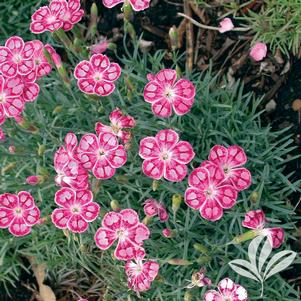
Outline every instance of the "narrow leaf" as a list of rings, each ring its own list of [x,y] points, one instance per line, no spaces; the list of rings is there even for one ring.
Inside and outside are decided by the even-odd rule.
[[[250,261],[251,265],[255,267],[257,271],[256,255],[257,255],[258,248],[260,244],[264,237],[263,236],[259,236],[255,238],[250,242],[248,249],[248,254]]]

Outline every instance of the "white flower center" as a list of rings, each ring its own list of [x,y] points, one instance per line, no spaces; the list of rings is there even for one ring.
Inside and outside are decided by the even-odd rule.
[[[13,62],[16,64],[18,64],[22,61],[22,57],[20,53],[15,53],[17,54],[14,54],[13,58]]]
[[[174,98],[175,94],[172,88],[170,87],[166,87],[163,93],[163,96],[169,100],[170,101]]]
[[[5,94],[4,93],[0,93],[0,103],[5,103]]]
[[[14,210],[14,212],[15,216],[20,217],[22,217],[23,211],[21,207],[16,207]]]
[[[81,211],[81,206],[79,205],[74,205],[70,207],[71,212],[74,214],[79,214]]]
[[[46,21],[48,24],[51,24],[55,22],[56,20],[56,16],[52,15],[48,17]]]
[[[100,72],[96,72],[94,75],[94,80],[98,82],[98,81],[102,81],[103,77],[103,76]]]
[[[128,231],[125,229],[120,228],[120,230],[119,228],[116,232],[117,237],[122,241],[123,241],[127,238],[128,234]]]

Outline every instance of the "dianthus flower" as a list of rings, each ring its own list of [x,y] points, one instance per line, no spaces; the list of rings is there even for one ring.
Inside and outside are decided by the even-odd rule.
[[[266,57],[267,53],[267,45],[264,43],[258,42],[251,48],[250,52],[250,56],[256,61],[260,61],[264,59]]]
[[[0,228],[8,228],[9,232],[15,236],[24,236],[30,233],[32,226],[38,223],[40,216],[40,210],[36,207],[34,199],[27,191],[22,191],[17,194],[5,193],[0,196]]]
[[[127,155],[124,146],[118,144],[118,141],[115,135],[111,133],[101,133],[97,136],[94,134],[85,134],[81,139],[78,148],[78,158],[81,162],[84,168],[91,170],[95,177],[99,179],[108,179],[114,176],[116,169],[119,168],[125,164],[127,159]]]
[[[15,117],[21,114],[24,108],[24,102],[21,96],[23,92],[24,84],[22,79],[19,75],[13,78],[5,78],[0,74],[0,125],[4,122],[6,118]]]
[[[247,157],[243,149],[237,145],[233,145],[227,148],[223,146],[219,145],[215,145],[210,151],[209,157],[209,161],[204,161],[201,166],[204,167],[208,167],[213,164],[219,167],[223,171],[225,178],[224,184],[228,184],[233,186],[236,190],[240,191],[248,188],[251,184],[251,175],[248,169],[242,167],[247,161]]]
[[[147,199],[144,203],[144,212],[147,216],[152,217],[158,215],[159,218],[161,222],[168,220],[169,216],[164,205],[153,199]]]
[[[124,0],[103,0],[103,5],[106,7],[111,8],[117,5],[118,4],[126,2],[130,4],[132,6],[133,10],[138,11],[144,10],[148,8],[151,0],[128,0],[128,2]]]
[[[55,154],[54,159],[54,167],[58,175],[54,178],[57,185],[64,187],[70,187],[76,190],[83,190],[88,189],[89,185],[88,178],[88,174],[84,167],[82,167],[81,163],[77,160],[76,156],[77,148],[77,139],[74,133],[71,132],[66,135],[65,140],[65,146],[60,147]]]
[[[117,108],[113,111],[112,111],[109,117],[111,124],[110,126],[105,125],[100,122],[97,122],[95,126],[95,130],[98,135],[101,133],[108,132],[113,134],[120,138],[123,143],[125,144],[129,142],[131,138],[131,134],[127,129],[134,128],[136,123],[133,117],[129,115],[124,115],[120,109],[118,108]]]
[[[163,177],[168,180],[174,182],[178,182],[183,180],[187,173],[187,164],[194,158],[195,154],[189,142],[185,141],[179,141],[179,137],[177,133],[169,128],[158,132],[155,137],[149,137],[143,138],[140,142],[139,155],[144,161],[142,167],[143,171],[147,176],[157,180],[161,179]]]
[[[245,227],[257,231],[255,232],[259,235],[267,236],[268,239],[270,243],[273,248],[278,248],[283,243],[285,234],[284,235],[284,230],[281,228],[265,228],[266,223],[267,221],[264,212],[261,210],[253,210],[255,211],[250,211],[245,214],[245,218],[242,224]]]
[[[163,69],[155,75],[150,74],[147,76],[149,83],[145,86],[144,91],[144,97],[145,101],[151,103],[152,110],[155,115],[166,118],[172,116],[172,109],[178,115],[183,115],[189,112],[194,102],[195,93],[195,87],[189,80],[185,79],[180,79],[176,82],[177,75],[175,70],[167,69]]]
[[[70,188],[65,187],[55,193],[55,203],[61,207],[54,210],[51,216],[52,221],[57,228],[63,229],[67,229],[75,233],[81,233],[85,232],[88,228],[90,222],[94,221],[97,217],[100,210],[100,206],[95,202],[93,202],[93,193],[89,190],[78,190],[76,191]]]
[[[118,260],[130,260],[136,257],[138,251],[140,255],[145,250],[142,249],[143,241],[149,238],[150,232],[146,225],[140,222],[138,214],[132,209],[125,209],[118,212],[110,212],[105,215],[102,221],[102,227],[98,229],[95,235],[94,239],[98,247],[102,250],[106,250],[113,245],[116,240],[118,240],[117,246],[115,250],[114,255]]]
[[[159,269],[159,264],[154,261],[144,261],[145,253],[138,250],[134,261],[127,261],[125,267],[125,271],[128,278],[128,284],[129,288],[133,290],[137,293],[143,292],[149,290],[152,282],[156,277],[158,273]]]
[[[247,301],[248,299],[247,290],[246,292],[245,288],[238,284],[235,284],[231,279],[227,278],[226,278],[222,280],[221,280],[218,285],[218,291],[214,290],[210,290],[205,293],[204,297],[204,301],[221,301],[225,300],[230,301]]]
[[[115,89],[114,81],[115,81],[119,78],[121,74],[121,70],[120,66],[116,63],[111,63],[106,55],[98,54],[93,54],[89,61],[86,60],[82,61],[75,67],[74,74],[75,78],[79,81],[77,83],[80,90],[87,94],[96,94],[102,96],[106,96],[112,93]]]
[[[223,214],[223,209],[229,209],[235,205],[237,197],[237,192],[232,185],[226,184],[224,183],[225,179],[223,171],[217,166],[213,165],[208,169],[203,167],[199,167],[193,170],[188,179],[189,188],[185,192],[185,201],[188,206],[196,210],[199,210],[202,217],[208,220],[213,221],[219,220]]]
[[[6,40],[5,46],[0,46],[0,72],[6,77],[14,77],[18,74],[22,75],[26,75],[33,71],[34,67],[33,59],[32,59],[34,52],[34,45],[32,41],[24,42],[23,39],[17,36],[13,36]]]

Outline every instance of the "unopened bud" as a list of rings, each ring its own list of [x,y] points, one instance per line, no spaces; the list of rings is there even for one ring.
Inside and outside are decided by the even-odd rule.
[[[162,235],[167,238],[172,238],[176,236],[176,231],[166,228],[162,230]]]
[[[178,47],[178,32],[176,27],[175,25],[171,27],[169,31],[169,36],[172,50],[175,51]]]
[[[113,211],[117,211],[117,212],[121,210],[120,207],[120,206],[117,200],[112,200],[110,203],[110,205]]]
[[[16,150],[15,146],[11,145],[8,147],[8,149],[9,153],[14,154],[15,154]]]
[[[39,145],[38,147],[38,151],[37,152],[39,156],[43,156],[44,152],[45,154],[46,146],[44,145]]]
[[[259,233],[255,230],[252,230],[248,231],[240,235],[235,237],[232,241],[231,243],[235,244],[239,244],[245,241],[251,240],[252,239],[256,237]]]
[[[201,265],[208,264],[211,260],[212,258],[209,256],[204,256],[200,257],[197,259],[196,260],[197,263]]]
[[[258,192],[254,191],[253,191],[250,196],[250,201],[253,203],[257,203],[259,196]]]
[[[145,216],[142,222],[142,223],[146,225],[149,224],[152,219],[153,218],[149,216]]]
[[[192,301],[192,296],[190,292],[191,291],[186,291],[184,295],[184,301]]]
[[[180,194],[174,194],[172,197],[172,209],[174,214],[174,216],[180,207],[182,200],[182,195]]]
[[[159,186],[159,181],[155,180],[153,180],[152,185],[152,189],[153,191],[157,191],[157,190]]]
[[[108,48],[109,42],[108,44],[107,40],[104,40],[100,42],[97,44],[93,44],[95,45],[90,46],[90,50],[91,54],[100,54],[106,51]]]
[[[14,169],[16,167],[17,163],[16,162],[12,162],[6,165],[2,168],[1,173],[3,175],[10,170]]]
[[[63,106],[62,105],[58,105],[58,107],[57,105],[53,111],[53,114],[58,114],[62,112],[63,108]]]
[[[167,261],[170,265],[182,266],[186,266],[194,264],[193,263],[193,262],[183,259],[171,259]]]
[[[1,128],[0,129],[0,142],[1,142],[5,141],[6,137],[5,138],[5,134]]]
[[[26,182],[29,186],[30,185],[34,186],[43,182],[44,181],[44,177],[37,175],[33,175],[26,178]]]
[[[126,4],[125,3],[123,7],[124,19],[126,21],[132,21],[133,17],[133,12],[131,4],[127,3]]]
[[[133,41],[135,41],[137,39],[136,34],[136,32],[133,25],[130,22],[126,21],[125,24],[125,32],[127,32],[130,36]]]
[[[204,245],[197,243],[196,242],[193,246],[194,249],[201,253],[206,255],[210,253],[209,252],[208,247],[207,249]]]

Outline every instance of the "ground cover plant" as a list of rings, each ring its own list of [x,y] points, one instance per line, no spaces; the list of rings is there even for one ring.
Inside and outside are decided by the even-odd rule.
[[[33,34],[25,35],[26,29],[11,35],[6,31],[0,50],[1,90],[0,106],[1,138],[0,255],[1,260],[0,281],[2,298],[9,298],[24,271],[35,276],[37,282],[22,284],[31,289],[37,299],[45,300],[161,300],[299,300],[300,294],[297,287],[289,283],[278,273],[292,264],[301,262],[289,245],[296,226],[295,206],[291,204],[291,194],[300,191],[300,181],[284,173],[285,165],[298,157],[289,155],[294,148],[286,128],[276,132],[261,124],[261,98],[244,91],[243,83],[220,78],[211,67],[204,72],[184,70],[182,52],[172,51],[171,60],[166,60],[166,51],[141,52],[141,39],[136,35],[131,22],[132,9],[138,13],[149,6],[149,1],[131,1],[124,6],[125,30],[122,55],[118,50],[110,51],[101,43],[94,47],[98,12],[95,4],[86,13],[77,0],[61,1],[54,0],[49,3],[39,3],[33,8],[31,20],[23,21]],[[267,45],[259,41],[250,51],[250,60],[260,61],[266,56]],[[235,29],[231,19],[224,18],[218,28],[220,34]],[[124,1],[102,1],[109,8],[116,4]]]

